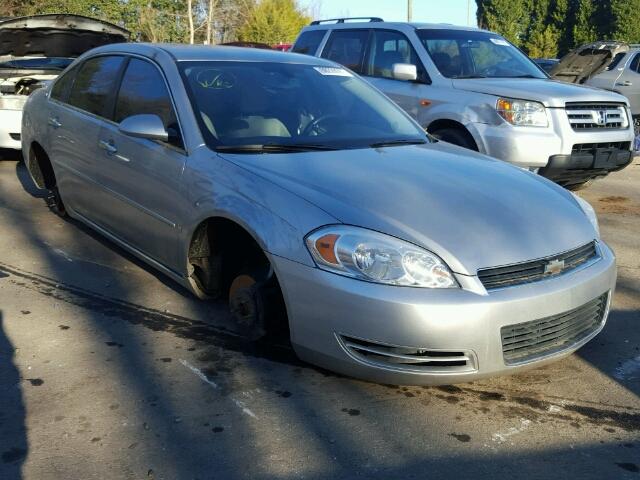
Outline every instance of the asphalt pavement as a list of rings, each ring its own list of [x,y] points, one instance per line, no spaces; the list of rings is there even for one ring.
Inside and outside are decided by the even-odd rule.
[[[608,324],[599,336],[575,354],[548,366],[524,374],[447,387],[406,387],[379,385],[342,377],[301,362],[285,345],[253,345],[235,334],[225,305],[198,301],[185,290],[76,221],[60,219],[48,210],[43,193],[35,189],[17,155],[2,151],[0,163],[0,479],[203,479],[347,479],[526,478],[637,479],[640,471],[640,160],[579,193],[594,205],[599,215],[602,235],[618,255],[619,279]]]

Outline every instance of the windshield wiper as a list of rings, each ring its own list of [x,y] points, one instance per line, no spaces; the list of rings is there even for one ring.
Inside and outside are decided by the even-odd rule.
[[[457,76],[452,77],[450,78],[457,79],[472,79],[489,78],[488,76],[479,74],[471,74],[473,75]]]
[[[392,146],[413,145],[417,145],[429,143],[427,141],[419,139],[398,139],[396,140],[392,140],[384,141],[373,143],[369,145],[372,148],[387,147]]]
[[[268,144],[238,145],[226,145],[216,146],[215,150],[220,152],[235,153],[290,153],[314,151],[328,151],[335,150],[338,148],[327,145],[313,144],[280,144],[270,143]]]

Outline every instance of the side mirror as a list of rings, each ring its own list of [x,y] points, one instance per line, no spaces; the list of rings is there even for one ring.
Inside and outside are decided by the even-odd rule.
[[[159,116],[151,114],[141,114],[139,115],[135,115],[125,118],[119,125],[119,131],[131,137],[142,138],[167,142],[169,137],[169,135],[162,121]]]
[[[417,80],[417,69],[416,65],[400,63],[395,63],[397,64],[393,64],[392,71],[393,78],[399,80],[409,81],[413,81]]]

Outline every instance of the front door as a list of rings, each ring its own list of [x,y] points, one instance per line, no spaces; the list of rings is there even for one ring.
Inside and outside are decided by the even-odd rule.
[[[119,238],[169,268],[179,271],[177,244],[180,214],[183,196],[181,185],[182,174],[186,159],[177,118],[164,77],[157,66],[148,61],[131,57],[126,68],[115,104],[114,122],[104,125],[98,135],[99,154],[96,163],[96,177],[102,189],[110,198],[99,211],[98,222]],[[131,137],[119,131],[118,124],[127,117],[140,114],[154,114],[161,118],[169,134],[169,141],[165,142]]]

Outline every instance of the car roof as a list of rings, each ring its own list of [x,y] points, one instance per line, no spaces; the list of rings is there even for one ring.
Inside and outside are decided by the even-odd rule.
[[[479,28],[467,26],[462,26],[444,23],[401,22],[367,21],[346,21],[343,23],[328,23],[312,24],[305,27],[305,30],[349,29],[359,28],[372,29],[391,29],[404,30],[408,29],[419,30],[449,30],[472,31],[479,31],[493,33]]]
[[[259,62],[289,63],[334,66],[333,62],[311,56],[280,51],[242,47],[174,44],[162,43],[121,43],[108,45],[92,50],[91,54],[102,53],[124,53],[137,54],[149,57],[153,57],[162,52],[169,54],[176,62],[187,61],[236,61]]]

